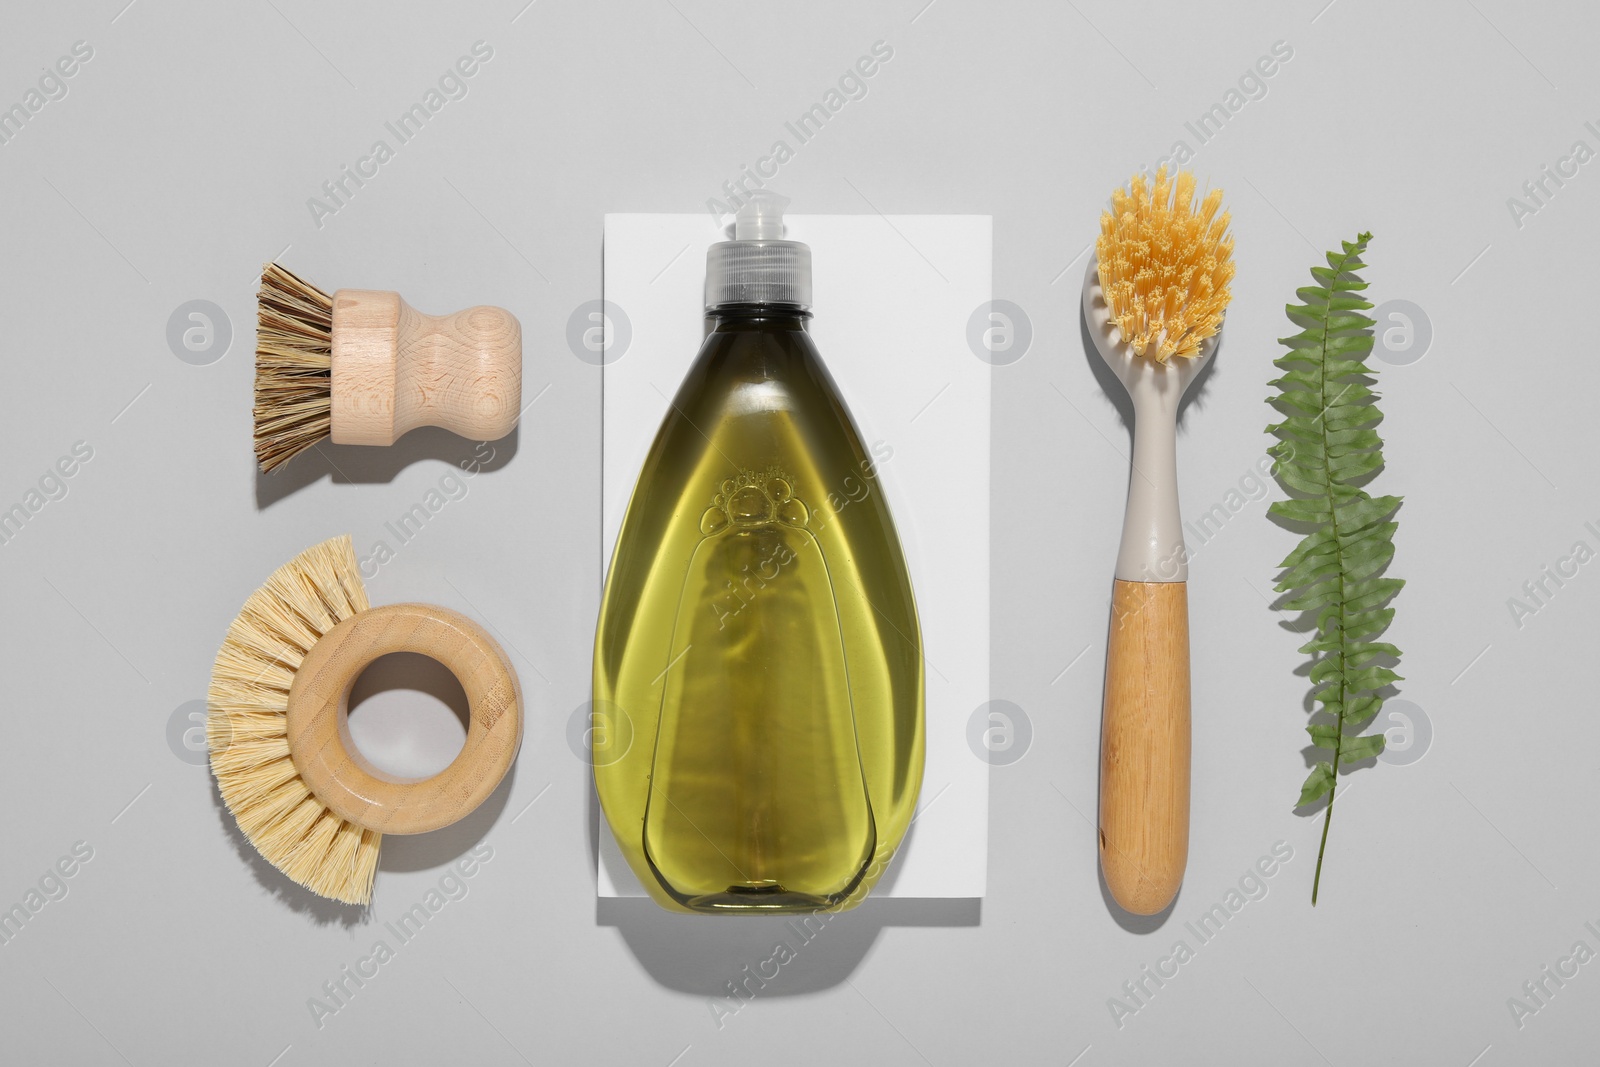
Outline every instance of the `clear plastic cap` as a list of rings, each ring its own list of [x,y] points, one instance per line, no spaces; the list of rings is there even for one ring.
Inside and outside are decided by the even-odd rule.
[[[805,243],[783,240],[783,211],[790,200],[770,190],[760,189],[751,193],[736,215],[734,239],[713,244],[708,250],[705,298],[707,309],[729,304],[785,304],[810,309],[812,295],[810,249]]]

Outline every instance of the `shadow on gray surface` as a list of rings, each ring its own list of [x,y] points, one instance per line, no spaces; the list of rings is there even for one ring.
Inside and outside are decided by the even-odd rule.
[[[502,814],[514,783],[516,768],[515,762],[503,782],[480,807],[459,822],[431,833],[418,835],[386,835],[381,843],[375,899],[381,899],[383,871],[402,872],[437,869],[453,862],[481,842]],[[210,780],[210,795],[226,836],[259,884],[289,910],[308,916],[317,925],[339,925],[348,928],[372,921],[371,908],[331,901],[298,885],[265,859],[244,834],[223,801],[214,775]]]
[[[1106,363],[1097,350],[1080,301],[1078,308],[1078,319],[1083,353],[1093,375],[1102,392],[1118,411],[1121,420],[1128,433],[1128,449],[1131,456],[1134,415],[1132,400],[1122,382]],[[1182,429],[1190,407],[1200,402],[1210,386],[1210,381],[1226,344],[1227,332],[1225,326],[1218,336],[1214,351],[1178,402],[1177,426]]]
[[[520,427],[496,442],[475,442],[436,427],[423,427],[402,436],[394,445],[387,447],[336,445],[324,440],[269,474],[255,470],[255,499],[260,512],[326,476],[341,484],[382,484],[392,482],[404,469],[416,462],[432,459],[444,461],[459,472],[473,468],[473,474],[490,472],[504,467],[518,452]]]
[[[1171,903],[1163,910],[1153,915],[1138,915],[1127,911],[1118,904],[1110,892],[1096,856],[1097,881],[1106,909],[1118,926],[1132,934],[1147,935],[1159,931],[1171,917],[1183,892],[1182,884]]]
[[[294,882],[266,860],[243,833],[222,799],[216,780],[213,775],[210,780],[210,795],[225,835],[242,861],[249,867],[258,884],[291,911],[308,916],[317,926],[338,925],[348,928],[370,921],[370,910],[365,907],[344,904],[315,894]]]
[[[730,983],[758,996],[791,996],[827,990],[847,981],[870,951],[880,932],[887,926],[959,927],[981,925],[981,899],[870,898],[852,911],[833,914],[774,916],[705,916],[668,912],[647,898],[600,898],[597,908],[597,925],[616,927],[635,958],[657,984],[682,993],[717,998],[730,998]],[[731,1000],[730,1010],[744,1001]]]
[[[516,777],[517,766],[514,761],[505,778],[490,796],[474,811],[457,823],[429,833],[417,835],[386,835],[383,841],[379,864],[380,880],[383,871],[407,872],[440,869],[453,862],[481,842],[498,821],[507,803]]]

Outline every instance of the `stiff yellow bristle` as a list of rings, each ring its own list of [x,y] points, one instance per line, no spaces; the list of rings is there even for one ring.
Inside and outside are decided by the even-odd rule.
[[[1211,190],[1197,207],[1193,204],[1195,177],[1185,170],[1169,181],[1165,167],[1160,170],[1151,189],[1143,175],[1134,175],[1128,188],[1113,192],[1113,211],[1102,214],[1097,247],[1099,282],[1111,316],[1132,352],[1164,362],[1173,357],[1190,358],[1199,355],[1202,343],[1216,334],[1231,296],[1229,285],[1234,275],[1232,235],[1228,234],[1229,213],[1220,213],[1222,190]]]
[[[271,471],[329,435],[331,408],[332,297],[278,265],[270,263],[264,266],[258,296],[258,319],[254,405],[254,446],[261,471]]]
[[[292,764],[287,737],[288,696],[298,667],[317,640],[341,620],[367,610],[368,603],[350,538],[344,535],[310,548],[277,570],[248,600],[231,625],[214,665],[208,697],[207,734],[211,765],[224,800],[245,835],[268,861],[311,891],[349,904],[369,904],[382,835],[339,818],[317,800]]]

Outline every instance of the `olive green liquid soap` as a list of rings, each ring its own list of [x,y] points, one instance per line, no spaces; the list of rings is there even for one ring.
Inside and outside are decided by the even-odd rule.
[[[739,214],[735,239],[711,247],[706,300],[712,328],[670,407],[641,471],[617,540],[602,603],[595,656],[593,742],[597,789],[611,829],[632,868],[658,902],[672,909],[712,913],[838,910],[859,903],[886,868],[912,817],[923,768],[923,665],[920,632],[909,576],[876,469],[882,457],[867,450],[807,330],[810,299],[809,249],[781,239],[781,199],[760,192]]]

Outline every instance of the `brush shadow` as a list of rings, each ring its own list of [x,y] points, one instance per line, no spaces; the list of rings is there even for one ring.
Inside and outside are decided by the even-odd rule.
[[[1131,933],[1142,936],[1158,932],[1171,918],[1183,892],[1182,884],[1172,901],[1161,911],[1152,915],[1139,915],[1125,910],[1115,901],[1105,881],[1103,869],[1097,859],[1096,864],[1098,885],[1106,910],[1119,927]]]
[[[507,803],[517,773],[515,760],[501,783],[479,807],[458,822],[435,831],[416,835],[385,835],[380,853],[379,871],[406,872],[433,870],[447,866],[481,842],[498,820]],[[470,706],[460,682],[445,666],[423,655],[393,654],[376,659],[354,682],[348,704],[352,712],[375,693],[406,689],[428,694],[451,709],[465,732],[470,730]]]
[[[307,916],[318,926],[338,925],[347,929],[369,922],[371,917],[369,907],[346,904],[323,897],[295,883],[264,858],[243,833],[223,800],[215,777],[211,775],[209,793],[225,834],[242,861],[247,865],[258,884],[280,903],[293,912]]]
[[[381,876],[373,894],[376,901],[382,893],[381,872],[408,872],[441,868],[453,862],[481,842],[504,812],[517,770],[514,762],[501,784],[475,811],[451,826],[422,835],[386,835],[381,843],[378,868]],[[371,906],[350,905],[325,898],[295,883],[263,857],[243,833],[223,800],[215,777],[211,775],[209,793],[224,832],[240,859],[247,865],[259,885],[290,911],[307,916],[318,926],[336,925],[349,929],[372,921]]]
[[[1226,331],[1224,327],[1217,335],[1212,354],[1196,374],[1188,389],[1180,399],[1177,414],[1177,425],[1180,430],[1184,428],[1187,414],[1191,407],[1197,407],[1203,412],[1205,398],[1211,386],[1211,381],[1226,343]]]
[[[1078,318],[1082,352],[1102,393],[1115,408],[1128,435],[1128,449],[1131,456],[1133,431],[1135,418],[1132,400],[1125,386],[1098,353],[1081,301],[1078,305]],[[1211,380],[1226,343],[1227,332],[1224,326],[1217,336],[1213,352],[1198,372],[1180,400],[1177,413],[1177,427],[1182,431],[1189,408],[1200,402],[1209,389]]]
[[[504,779],[496,789],[478,808],[461,820],[447,827],[419,835],[388,835],[384,837],[380,854],[379,871],[410,872],[438,869],[452,863],[481,842],[497,823],[506,806],[514,783],[517,767],[514,761]]]
[[[1115,408],[1128,435],[1130,454],[1135,415],[1132,400],[1125,386],[1098,352],[1080,299],[1077,306],[1082,351],[1091,371],[1103,395]]]
[[[520,426],[496,442],[474,442],[437,427],[423,427],[402,436],[394,445],[386,447],[336,445],[324,440],[270,474],[255,470],[255,500],[260,512],[327,476],[337,484],[387,484],[415,462],[440,459],[454,468],[480,473],[494,471],[506,466],[519,450]]]

